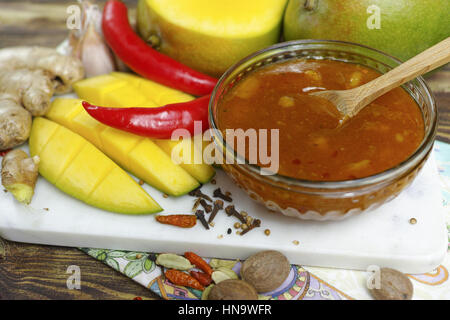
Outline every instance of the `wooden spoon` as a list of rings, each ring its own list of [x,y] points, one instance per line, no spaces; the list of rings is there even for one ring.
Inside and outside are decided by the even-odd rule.
[[[450,36],[448,38],[398,66],[387,73],[361,86],[348,90],[331,90],[316,92],[309,94],[326,99],[334,104],[343,117],[341,124],[346,120],[354,116],[366,106],[377,98],[391,90],[423,74],[447,63],[450,62]]]

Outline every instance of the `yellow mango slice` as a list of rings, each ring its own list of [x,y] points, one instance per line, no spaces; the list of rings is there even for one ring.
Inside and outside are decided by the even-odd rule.
[[[131,73],[123,72],[111,72],[110,75],[121,80],[123,80],[136,87],[139,87],[139,85],[141,81],[143,78],[139,76],[135,75]]]
[[[128,84],[121,87],[114,91],[107,91],[103,96],[104,105],[115,107],[156,107],[168,104],[186,102],[194,99],[194,97],[177,90],[167,87],[157,83],[129,73],[114,72],[109,75],[109,77],[117,79],[117,81],[123,81]],[[203,184],[209,182],[215,174],[215,169],[211,166],[203,163],[197,164],[192,161],[189,163],[183,163],[179,165],[199,182]],[[177,143],[169,140],[159,140],[154,142],[170,157],[173,149]],[[77,92],[81,98],[90,102],[90,96],[82,96]],[[146,100],[144,103],[142,95],[146,96]],[[92,81],[93,84],[102,82],[100,81]],[[106,76],[100,76],[103,80]],[[130,96],[135,96],[140,98],[133,98]],[[158,184],[153,181],[152,185]],[[106,153],[111,156],[109,153],[102,149]],[[129,88],[135,86],[133,90]],[[87,89],[85,92],[90,93]],[[114,96],[114,100],[110,97]],[[141,101],[138,105],[137,101]],[[101,91],[100,87],[98,90]],[[92,133],[87,134],[92,135]]]
[[[89,102],[96,105],[105,105],[105,94],[109,93],[122,87],[127,86],[128,83],[125,81],[117,78],[110,75],[103,75],[99,76],[93,77],[76,82],[73,86],[74,90],[81,99],[85,99]]]
[[[126,214],[149,214],[163,210],[130,176],[105,155],[82,137],[66,128],[49,120],[40,117],[34,119],[29,142],[31,155],[40,157],[39,173],[62,191],[92,206],[109,211]]]
[[[190,101],[194,99],[194,97],[177,90],[161,85],[157,83],[128,73],[115,72],[110,75],[126,81],[134,85],[138,84],[143,94],[146,94],[149,99],[152,98],[158,106],[174,103],[178,103]],[[215,174],[215,171],[212,166],[202,163],[195,163],[194,160],[195,155],[197,152],[197,158],[202,159],[202,150],[194,148],[194,144],[187,141],[183,142],[179,142],[168,140],[155,140],[155,143],[170,156],[172,155],[172,151],[179,143],[190,144],[191,146],[191,158],[189,163],[182,163],[179,165],[202,184],[209,182]],[[151,107],[151,105],[147,105],[147,107]]]
[[[152,186],[169,195],[176,196],[181,196],[198,187],[199,183],[180,166],[173,163],[168,155],[155,144],[152,140],[106,126],[89,116],[81,104],[81,100],[75,99],[65,99],[59,98],[54,100],[47,115],[48,118],[74,131],[82,136],[93,144],[123,168]],[[72,107],[76,105],[77,111],[73,111],[65,115],[63,111],[65,109],[65,104]]]
[[[215,174],[215,171],[213,167],[201,162],[203,162],[203,155],[202,150],[195,145],[192,140],[184,140],[180,142],[176,141],[166,140],[155,140],[156,144],[170,156],[172,155],[172,152],[181,151],[178,156],[181,158],[183,157],[182,150],[190,150],[190,157],[187,157],[189,162],[187,163],[181,162],[180,166],[201,183],[204,184],[208,182],[212,179]]]
[[[190,95],[182,92],[143,78],[129,73],[119,72],[114,72],[110,74],[118,79],[126,81],[140,90],[141,94],[144,94],[149,100],[154,102],[156,106],[162,106],[166,104],[177,103],[189,101],[195,99]]]
[[[126,107],[133,107],[145,104],[148,100],[146,96],[142,94],[140,90],[132,85],[127,83],[127,85],[105,93],[103,99],[103,106],[110,107],[119,107],[117,108]]]

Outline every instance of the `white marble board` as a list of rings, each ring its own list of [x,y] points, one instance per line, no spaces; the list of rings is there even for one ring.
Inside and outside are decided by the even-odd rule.
[[[447,252],[447,238],[438,176],[434,158],[431,158],[412,185],[397,198],[376,210],[344,220],[332,222],[302,221],[272,213],[252,200],[227,177],[223,171],[217,170],[217,185],[207,184],[201,189],[210,195],[217,186],[231,192],[237,209],[247,211],[250,215],[262,219],[262,226],[243,236],[236,235],[232,226],[236,220],[220,211],[215,220],[215,227],[208,231],[199,223],[193,229],[182,229],[157,223],[153,215],[145,216],[129,216],[106,212],[89,206],[61,192],[40,176],[31,206],[27,207],[16,202],[9,193],[0,192],[0,236],[9,240],[23,242],[63,246],[119,249],[154,252],[171,252],[182,253],[188,250],[209,257],[243,259],[260,250],[273,249],[281,251],[295,264],[365,270],[369,265],[388,266],[409,273],[429,272],[441,263]],[[164,213],[189,213],[195,199],[189,196],[165,199],[162,194],[149,186],[143,186],[165,209]],[[266,228],[271,230],[270,237],[263,234]],[[417,218],[417,224],[410,224],[409,219]],[[230,226],[234,232],[229,236],[226,231]],[[294,240],[300,242],[296,246]]]

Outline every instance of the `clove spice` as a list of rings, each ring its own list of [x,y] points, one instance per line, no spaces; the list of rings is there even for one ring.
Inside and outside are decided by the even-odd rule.
[[[244,235],[253,229],[261,226],[261,220],[259,219],[255,219],[251,225],[250,226],[249,225],[247,229],[243,230],[240,234],[241,236]]]
[[[207,195],[201,192],[202,191],[198,188],[188,193],[191,196],[195,197],[202,198],[208,201],[213,202],[213,200]]]
[[[205,218],[204,212],[201,210],[197,210],[195,214],[197,218],[207,230],[209,230],[209,226]]]
[[[223,204],[224,204],[222,200],[217,200],[214,202],[214,206],[210,216],[209,217],[208,223],[212,223],[218,212],[218,211],[223,209]]]
[[[193,212],[195,212],[198,208],[200,204],[201,199],[202,200],[201,198],[197,198],[193,206],[192,211]]]
[[[224,200],[228,202],[232,202],[233,201],[231,197],[230,196],[231,194],[229,193],[223,194],[220,188],[219,188],[215,190],[214,189],[213,195],[214,197],[223,199]]]
[[[226,212],[228,216],[234,216],[240,220],[241,222],[241,223],[245,224],[246,223],[246,219],[235,209],[234,205],[230,205],[225,208],[225,212]]]
[[[212,206],[208,204],[205,200],[200,198],[200,201],[199,201],[202,206],[206,212],[206,213],[210,213],[212,210]]]

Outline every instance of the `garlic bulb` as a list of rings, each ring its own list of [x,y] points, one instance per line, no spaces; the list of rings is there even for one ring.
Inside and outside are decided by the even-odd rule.
[[[78,58],[82,61],[85,71],[86,77],[91,77],[112,72],[112,71],[116,70],[116,62],[113,54],[104,40],[101,31],[101,24],[102,14],[98,6],[89,1],[79,0],[81,6],[82,16],[81,28],[77,30],[72,30],[69,35],[68,41],[66,42],[64,50],[68,52],[71,55]]]

